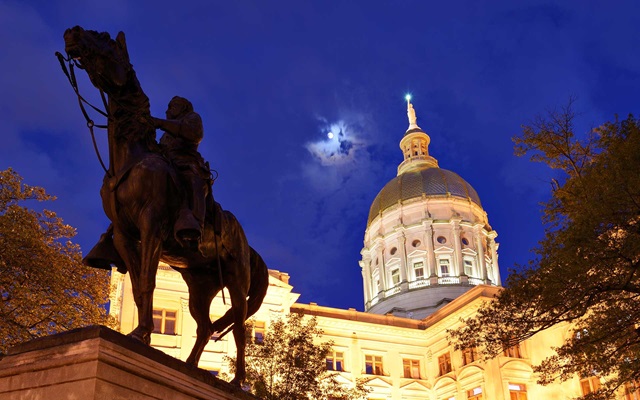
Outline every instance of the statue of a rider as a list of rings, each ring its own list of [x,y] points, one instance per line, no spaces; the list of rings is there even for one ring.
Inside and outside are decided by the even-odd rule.
[[[174,96],[169,103],[166,112],[166,119],[151,117],[151,121],[155,129],[162,129],[164,133],[160,140],[160,148],[163,153],[174,165],[186,194],[181,208],[174,225],[174,238],[184,247],[196,251],[201,241],[205,222],[206,204],[206,198],[211,189],[211,173],[208,165],[198,151],[198,146],[203,138],[203,125],[200,115],[194,111],[192,103],[188,100],[179,96]],[[84,260],[86,264],[93,267],[109,269],[111,264],[115,264],[122,273],[125,269],[124,265],[113,245],[113,225],[110,225],[106,233],[102,235],[98,242],[87,255]]]
[[[183,182],[187,195],[185,199],[186,203],[181,209],[174,226],[175,238],[185,247],[197,249],[202,235],[205,220],[206,204],[205,200],[208,193],[211,173],[208,165],[198,151],[198,146],[203,138],[203,127],[200,115],[194,111],[192,103],[183,97],[174,96],[169,103],[166,112],[166,119],[152,118],[155,128],[163,129],[164,133],[160,140],[162,150],[175,166]]]

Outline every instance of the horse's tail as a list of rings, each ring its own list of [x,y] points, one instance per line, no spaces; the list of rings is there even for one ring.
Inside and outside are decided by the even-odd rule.
[[[259,309],[266,295],[269,285],[269,272],[266,264],[260,255],[250,246],[250,255],[251,277],[250,285],[248,293],[248,299],[247,318],[255,314]]]

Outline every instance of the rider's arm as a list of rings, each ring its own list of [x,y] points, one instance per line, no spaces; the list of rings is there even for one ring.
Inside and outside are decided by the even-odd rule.
[[[157,118],[153,118],[154,124],[155,127],[163,130],[171,135],[183,138],[191,142],[199,143],[203,137],[203,125],[200,117],[197,113],[193,112],[187,115],[183,118],[179,120],[170,120]]]

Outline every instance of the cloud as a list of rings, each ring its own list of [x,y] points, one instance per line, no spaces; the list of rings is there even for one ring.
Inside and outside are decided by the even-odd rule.
[[[342,119],[336,122],[327,124],[320,129],[325,134],[325,138],[315,142],[307,143],[305,147],[323,166],[342,165],[356,162],[360,153],[366,151],[366,142],[359,137],[357,130]]]

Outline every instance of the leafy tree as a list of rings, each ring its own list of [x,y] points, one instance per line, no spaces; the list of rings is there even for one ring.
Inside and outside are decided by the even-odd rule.
[[[327,371],[326,359],[332,350],[333,342],[313,343],[322,336],[322,330],[318,327],[315,317],[305,320],[304,314],[292,313],[287,316],[286,320],[278,320],[271,324],[261,343],[249,339],[246,350],[247,362],[247,382],[253,394],[265,400],[290,400],[333,399],[350,400],[365,399],[368,392],[364,385],[364,380],[358,380],[353,388],[344,387],[336,380],[337,372]],[[235,365],[234,359],[228,358],[232,373]],[[248,334],[248,339],[253,336]]]
[[[512,271],[503,290],[494,301],[483,305],[476,316],[465,321],[467,326],[452,332],[457,348],[477,347],[485,350],[485,356],[489,358],[547,328],[559,323],[567,323],[574,334],[555,350],[555,354],[533,368],[539,375],[539,383],[548,384],[556,379],[565,380],[577,375],[583,377],[596,375],[604,379],[602,389],[583,398],[594,399],[615,398],[614,392],[625,384],[632,384],[640,379],[640,122],[632,116],[620,121],[608,122],[578,138],[574,133],[575,116],[570,103],[566,107],[537,118],[531,126],[524,126],[522,136],[514,138],[516,155],[530,154],[532,161],[542,162],[559,172],[559,179],[553,179],[551,197],[544,205],[545,236],[534,251],[535,258],[518,271]]]
[[[67,240],[75,235],[75,230],[61,221],[54,212],[46,210],[38,212],[19,204],[32,200],[41,201],[55,200],[43,188],[30,186],[22,183],[23,178],[10,168],[0,173],[0,352],[5,352],[9,347],[38,337],[93,324],[114,325],[103,306],[108,300],[109,284],[107,272],[89,268],[81,265],[81,253],[78,246]]]

